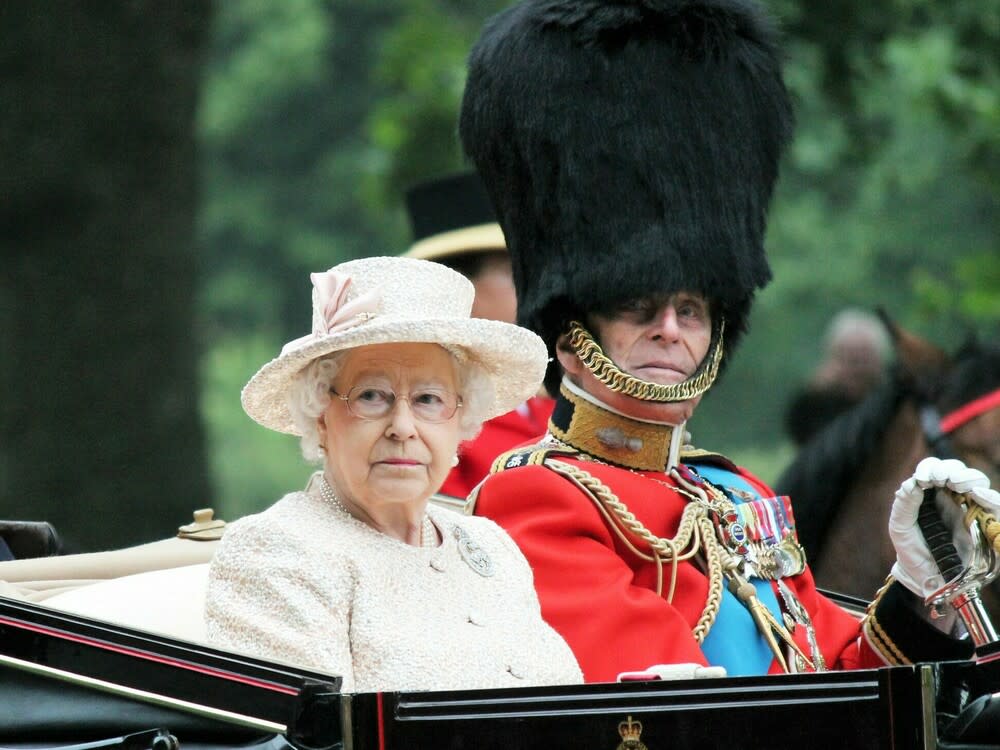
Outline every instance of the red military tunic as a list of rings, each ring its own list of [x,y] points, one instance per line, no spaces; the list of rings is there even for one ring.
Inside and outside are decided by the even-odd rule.
[[[613,681],[619,672],[642,670],[656,663],[708,663],[691,632],[706,604],[708,577],[690,561],[679,564],[675,596],[671,603],[655,592],[656,572],[654,564],[636,557],[614,533],[594,504],[567,479],[542,466],[527,466],[498,473],[487,481],[479,493],[475,512],[493,519],[509,532],[532,565],[544,619],[568,641],[588,682]],[[687,499],[675,490],[626,469],[571,459],[566,462],[579,466],[605,483],[652,533],[665,538],[675,536]],[[810,572],[787,580],[812,618],[827,665],[848,668],[862,666],[858,645],[859,621],[817,593]],[[808,654],[804,630],[799,627],[795,639]],[[876,667],[884,662],[870,658],[865,663]],[[661,472],[657,478],[669,483],[669,477]]]
[[[513,537],[531,564],[544,617],[569,643],[588,682],[613,681],[622,671],[639,671],[659,663],[709,663],[692,631],[705,607],[710,581],[694,558],[679,562],[674,597],[669,601],[670,563],[664,563],[662,595],[656,592],[656,564],[637,556],[615,532],[595,501],[572,481],[542,463],[544,445],[516,450],[498,460],[493,474],[480,486],[473,512],[494,519]],[[809,614],[824,661],[829,669],[874,667],[930,658],[967,658],[969,646],[944,636],[916,615],[911,596],[898,582],[883,588],[863,622],[817,592],[810,570],[783,579]],[[610,489],[651,533],[662,538],[674,538],[688,500],[670,475],[661,471],[629,469],[598,461],[556,454],[552,457],[586,471]],[[722,464],[742,477],[764,498],[774,493],[756,478],[719,457],[696,459]],[[566,402],[561,396],[549,429],[567,444],[567,434],[555,426]],[[794,640],[807,656],[810,652],[806,627],[795,627]],[[593,432],[601,426],[600,413],[591,413],[577,422]],[[751,625],[740,637],[761,638]],[[649,550],[644,542],[633,536],[631,540],[640,550]],[[772,660],[769,672],[780,671],[780,665]]]
[[[554,400],[548,397],[533,397],[516,409],[486,422],[477,438],[460,446],[459,463],[449,474],[439,492],[445,495],[464,498],[487,476],[494,461],[500,454],[543,435],[554,406]]]

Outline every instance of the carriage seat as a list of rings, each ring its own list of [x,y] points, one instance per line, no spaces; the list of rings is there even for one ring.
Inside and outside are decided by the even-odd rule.
[[[195,510],[193,522],[179,528],[177,537],[117,550],[0,562],[0,595],[29,601],[84,616],[188,640],[203,640],[202,620],[208,565],[224,532],[225,522],[215,519],[211,509]]]
[[[44,601],[45,606],[78,615],[186,641],[205,643],[204,613],[209,563],[197,564],[144,572],[83,586],[51,596]]]

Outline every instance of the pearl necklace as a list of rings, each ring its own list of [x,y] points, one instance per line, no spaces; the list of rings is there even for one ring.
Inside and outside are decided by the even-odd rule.
[[[436,548],[438,545],[438,537],[437,530],[426,512],[421,523],[420,546],[424,548]],[[334,491],[324,476],[320,484],[320,491],[324,500],[349,516],[354,517]]]

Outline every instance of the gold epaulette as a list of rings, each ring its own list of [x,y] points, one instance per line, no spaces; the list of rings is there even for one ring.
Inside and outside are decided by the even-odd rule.
[[[568,457],[577,456],[579,452],[574,449],[563,446],[558,447],[542,443],[526,446],[508,451],[499,455],[492,465],[490,474],[495,474],[508,469],[531,465],[544,465],[546,458],[550,456]]]
[[[574,449],[562,446],[558,447],[542,443],[514,449],[501,454],[496,458],[491,467],[490,476],[505,470],[530,465],[544,466],[547,458],[551,456],[566,457],[571,457],[580,453]],[[464,505],[464,513],[471,516],[474,512],[480,490],[489,477],[487,477],[476,486],[470,493]]]

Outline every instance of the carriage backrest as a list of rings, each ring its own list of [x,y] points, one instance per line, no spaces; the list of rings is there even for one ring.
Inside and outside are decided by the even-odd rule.
[[[204,640],[203,614],[208,565],[224,532],[225,523],[214,518],[211,509],[195,511],[193,522],[180,527],[176,537],[123,549],[91,553],[37,557],[0,562],[0,594],[89,617],[188,640]]]

